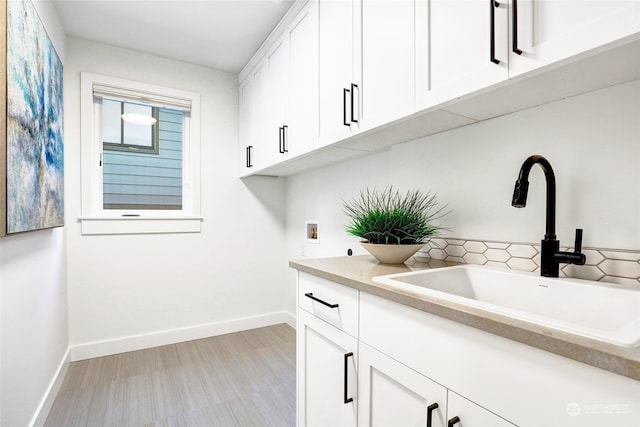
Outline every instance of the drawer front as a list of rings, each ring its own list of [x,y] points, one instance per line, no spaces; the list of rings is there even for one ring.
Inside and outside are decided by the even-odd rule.
[[[355,337],[358,337],[358,301],[359,291],[321,278],[307,273],[298,272],[298,304],[300,308],[329,323]]]

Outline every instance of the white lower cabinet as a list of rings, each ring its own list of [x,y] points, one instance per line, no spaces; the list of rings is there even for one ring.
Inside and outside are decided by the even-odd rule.
[[[299,273],[299,301],[297,329],[298,426],[455,427],[537,427],[541,426],[590,427],[616,426],[637,427],[640,416],[640,381],[613,373],[381,298],[304,273]]]
[[[360,341],[359,355],[358,406],[358,425],[376,427],[493,427],[513,427],[514,425],[423,375]]]
[[[469,400],[449,390],[447,404],[447,427],[514,427],[514,425],[495,414],[475,404]]]
[[[358,412],[359,426],[371,426],[442,427],[446,426],[447,389],[444,387],[369,346],[361,342],[359,352],[359,401]]]
[[[358,345],[357,339],[301,309],[298,311],[297,332],[297,361],[298,425],[323,427],[332,426],[348,427],[357,425],[357,375]]]
[[[365,293],[360,291],[359,320],[359,340],[417,372],[448,388],[447,420],[457,416],[462,421],[455,427],[484,426],[509,426],[508,422],[523,427],[555,426],[570,427],[593,427],[614,426],[637,427],[640,419],[640,381],[588,365],[438,316]]]

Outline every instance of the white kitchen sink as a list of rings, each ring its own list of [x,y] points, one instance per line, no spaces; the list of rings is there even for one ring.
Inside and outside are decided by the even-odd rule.
[[[626,347],[636,347],[640,345],[640,288],[575,279],[541,277],[535,273],[517,272],[472,265],[458,266],[373,277],[373,281],[397,289],[425,295],[470,306],[613,344]]]

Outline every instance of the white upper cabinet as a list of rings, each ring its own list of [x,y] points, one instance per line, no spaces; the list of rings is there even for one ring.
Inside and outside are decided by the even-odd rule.
[[[279,38],[273,46],[267,51],[266,62],[268,77],[268,97],[267,108],[261,112],[267,117],[268,123],[265,128],[261,130],[259,138],[265,149],[265,166],[284,160],[284,151],[283,146],[289,120],[289,66],[288,39],[286,35]]]
[[[508,7],[505,1],[497,3],[487,0],[416,0],[416,42],[416,105],[418,110],[425,109],[508,79],[508,52],[507,48],[508,30]]]
[[[253,95],[253,82],[250,76],[240,83],[239,92],[239,157],[241,170],[241,174],[245,174],[254,167],[253,162],[254,153],[253,132],[254,128],[253,117],[254,102]]]
[[[414,81],[415,77],[414,56],[414,0],[362,0],[362,76],[361,99],[362,103],[361,122],[362,129],[370,129],[409,115],[415,111],[415,90]]]
[[[265,137],[270,125],[270,116],[264,113],[269,110],[269,90],[268,73],[266,61],[262,61],[252,72],[251,77],[253,84],[253,116],[252,120],[253,126],[253,146],[251,155],[252,167],[257,168],[263,167],[270,161],[269,156],[268,144],[272,141]]]
[[[317,147],[325,146],[346,138],[358,132],[359,128],[359,94],[361,61],[360,56],[360,0],[320,0],[319,5],[319,136]]]
[[[252,70],[240,85],[239,97],[240,125],[240,142],[241,174],[244,175],[264,167],[270,162],[274,162],[273,155],[269,160],[268,140],[265,136],[270,125],[270,115],[264,113],[269,111],[269,88],[267,62],[262,59]]]
[[[621,42],[636,37],[640,27],[640,0],[631,0],[416,0],[416,105],[418,110],[429,108],[491,86],[535,69],[570,58],[577,54],[590,51],[613,42]]]
[[[286,119],[288,104],[288,80],[281,77],[282,73],[288,71],[288,65],[284,62],[287,58],[284,54],[284,43],[278,43],[262,58],[254,66],[240,83],[239,94],[239,146],[241,165],[240,176],[246,176],[278,162],[280,160],[278,152],[278,126]]]
[[[311,0],[307,5],[298,15],[290,27],[287,33],[289,48],[289,118],[284,138],[282,150],[287,157],[293,157],[311,151],[314,147],[318,132],[318,1]]]
[[[510,17],[511,37],[509,49],[511,54],[509,76],[516,76],[531,70],[616,41],[624,42],[624,40],[640,31],[640,1],[636,0],[511,0],[511,19]]]
[[[391,145],[511,112],[640,77],[636,51],[640,41],[640,0],[299,0],[241,74],[240,89],[240,158],[243,176],[259,173],[286,175]],[[607,58],[617,47],[629,51],[628,60],[615,59],[611,65]],[[284,162],[330,145],[334,146],[297,162]]]
[[[317,1],[311,0],[300,12],[275,42],[268,47],[263,63],[257,65],[252,73],[254,81],[254,107],[257,111],[253,118],[254,165],[256,169],[269,166],[312,150],[317,132],[318,67],[317,56],[318,24]]]
[[[413,113],[415,105],[414,68],[414,0],[320,0],[320,34],[319,47],[320,85],[319,104],[320,136],[318,146],[324,146],[347,138],[361,131],[373,128]]]

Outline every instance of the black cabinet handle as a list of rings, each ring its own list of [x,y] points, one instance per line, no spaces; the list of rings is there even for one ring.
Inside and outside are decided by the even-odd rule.
[[[334,308],[338,308],[339,306],[339,304],[331,304],[318,298],[314,296],[313,297],[313,293],[306,293],[305,296],[328,307],[333,309]]]
[[[452,427],[456,424],[460,422],[460,418],[457,416],[454,417],[448,420],[447,425],[447,427]]]
[[[350,126],[350,123],[348,122],[347,115],[347,96],[349,92],[349,89],[345,88],[343,88],[343,125],[346,126]]]
[[[355,100],[354,99],[355,93],[355,89],[358,89],[358,85],[353,83],[351,83],[350,97],[351,115],[351,122],[354,123],[358,123],[358,120],[355,118],[354,113]]]
[[[512,15],[512,51],[518,55],[520,55],[524,52],[518,48],[518,0],[512,0],[512,6],[513,10]]]
[[[282,128],[282,138],[281,151],[279,151],[283,154],[288,152],[287,145],[287,140],[286,142],[287,136],[287,131],[288,127],[287,125],[283,125]]]
[[[431,403],[427,408],[427,427],[432,427],[432,421],[433,411],[439,407],[438,403]]]
[[[348,396],[348,361],[349,357],[353,357],[355,355],[351,352],[344,354],[344,404],[347,404],[353,401],[353,398],[349,397]]]
[[[494,0],[489,0],[490,6],[490,61],[498,65],[500,62],[495,56],[495,8],[499,7],[500,3]]]
[[[249,168],[253,167],[252,161],[251,154],[253,148],[254,147],[250,145],[246,147],[246,167]]]
[[[279,153],[282,154],[289,152],[288,151],[286,147],[286,129],[289,127],[286,125],[282,125],[284,126],[279,127]]]

